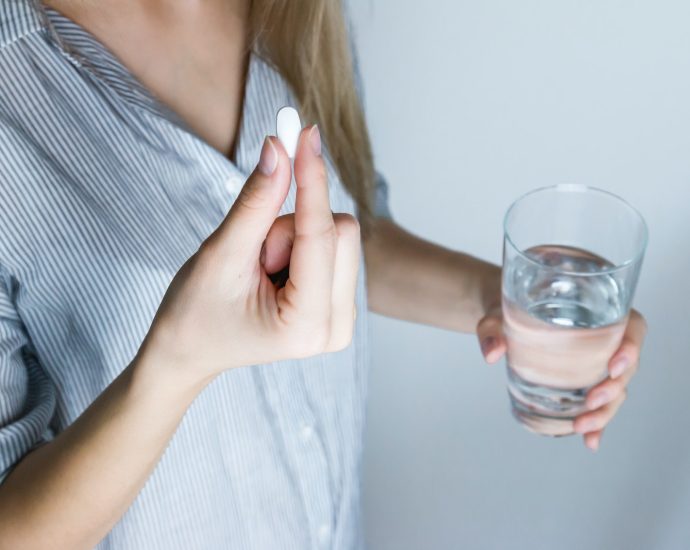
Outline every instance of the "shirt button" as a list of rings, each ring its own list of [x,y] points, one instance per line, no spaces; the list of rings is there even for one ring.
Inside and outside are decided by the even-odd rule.
[[[225,187],[227,191],[233,194],[239,193],[239,192],[243,185],[242,181],[239,177],[235,176],[230,176],[225,183]]]
[[[329,542],[331,532],[329,525],[323,524],[319,527],[317,535],[318,540],[321,545],[325,545]]]
[[[303,441],[308,441],[312,438],[314,431],[314,429],[312,425],[306,424],[301,427],[300,432],[300,436]]]

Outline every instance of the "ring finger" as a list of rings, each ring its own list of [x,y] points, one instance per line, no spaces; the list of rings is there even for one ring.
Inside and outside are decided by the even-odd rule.
[[[351,342],[355,315],[355,297],[360,257],[360,234],[359,225],[354,217],[348,214],[337,213],[333,215],[337,233],[337,240],[331,301],[332,305],[330,339],[327,349],[333,351],[343,349]]]
[[[626,398],[627,390],[623,390],[613,401],[593,411],[578,416],[574,424],[574,430],[578,433],[587,433],[603,429],[614,416]]]

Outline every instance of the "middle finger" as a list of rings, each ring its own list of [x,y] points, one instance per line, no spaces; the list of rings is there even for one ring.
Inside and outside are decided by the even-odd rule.
[[[320,150],[320,136],[315,125],[302,131],[295,160],[295,179],[297,184],[294,219],[295,225],[295,236],[290,261],[290,277],[285,287],[289,302],[306,318],[315,323],[326,324],[330,315],[330,306],[334,267],[336,243],[336,232],[330,204],[326,168]]]
[[[637,371],[638,363],[635,363],[629,368],[618,378],[613,378],[609,377],[604,380],[589,390],[586,400],[586,405],[589,410],[594,410],[606,404],[611,402],[615,399],[624,391],[631,379]]]
[[[624,391],[611,402],[596,410],[581,415],[577,417],[574,423],[574,431],[577,433],[586,433],[601,430],[614,416],[626,398],[626,392]]]

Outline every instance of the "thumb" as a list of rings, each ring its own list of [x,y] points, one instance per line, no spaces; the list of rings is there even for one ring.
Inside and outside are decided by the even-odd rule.
[[[498,361],[504,354],[507,348],[506,342],[503,333],[503,322],[500,305],[489,311],[478,323],[476,331],[479,342],[481,351],[487,363],[492,364]]]
[[[278,214],[289,190],[291,179],[290,161],[284,148],[274,136],[267,136],[262,147],[258,164],[242,188],[226,217],[214,233],[214,237],[222,241],[231,251],[244,250],[251,254],[255,253],[258,259],[262,244]]]

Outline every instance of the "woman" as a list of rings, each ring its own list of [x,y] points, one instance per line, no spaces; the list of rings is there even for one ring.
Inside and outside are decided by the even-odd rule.
[[[395,224],[386,204],[386,185],[374,172],[339,1],[211,0],[202,3],[149,0],[50,1],[0,0],[0,421],[0,548],[257,548],[362,547],[358,481],[367,363],[366,310],[478,335],[485,358],[492,364],[503,354],[498,267],[418,239]],[[610,359],[611,376],[587,396],[592,410],[575,422],[588,447],[596,449],[603,429],[623,401],[626,385],[636,369],[645,321],[634,313],[621,349]],[[312,124],[302,131],[294,164],[294,185],[286,152],[271,133],[277,108],[294,103]]]

